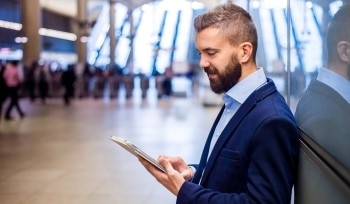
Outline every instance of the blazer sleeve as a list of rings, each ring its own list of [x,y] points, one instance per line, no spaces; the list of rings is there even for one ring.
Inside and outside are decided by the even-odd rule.
[[[247,170],[247,181],[246,192],[232,193],[221,193],[213,190],[207,189],[199,185],[189,182],[185,182],[182,186],[177,197],[177,204],[214,204],[257,203],[273,203],[290,204],[291,192],[295,177],[298,153],[298,131],[293,120],[275,116],[265,119],[256,129],[249,142],[246,153],[248,165]]]

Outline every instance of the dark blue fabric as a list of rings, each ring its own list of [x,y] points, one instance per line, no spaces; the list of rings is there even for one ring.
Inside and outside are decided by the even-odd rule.
[[[284,99],[278,92],[273,82],[268,78],[268,83],[264,86],[252,93],[242,105],[227,125],[216,143],[207,163],[201,180],[200,185],[192,182],[185,182],[179,192],[177,199],[177,204],[204,204],[253,203],[267,203],[272,204],[277,203],[290,204],[291,192],[296,177],[296,173],[298,153],[298,130],[293,115],[290,110]],[[207,139],[211,141],[211,133]],[[207,154],[205,149],[203,154]],[[217,125],[214,123],[213,128]]]

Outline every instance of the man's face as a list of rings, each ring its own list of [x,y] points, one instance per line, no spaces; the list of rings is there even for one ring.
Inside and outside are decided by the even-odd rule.
[[[201,56],[201,59],[199,64],[204,70],[207,74],[210,82],[211,89],[216,93],[222,93],[228,91],[232,87],[240,80],[242,71],[241,65],[238,60],[237,55],[237,49],[229,43],[227,39],[219,34],[219,30],[215,28],[207,28],[198,33],[196,37],[196,43],[197,49]]]

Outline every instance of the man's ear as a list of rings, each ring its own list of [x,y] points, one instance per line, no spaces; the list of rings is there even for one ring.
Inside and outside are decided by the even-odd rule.
[[[246,63],[250,60],[252,53],[253,48],[252,44],[248,42],[245,42],[240,44],[241,51],[240,56],[240,63],[242,64]]]
[[[337,48],[338,54],[340,59],[345,62],[349,63],[350,61],[350,42],[344,41],[340,41],[339,43],[338,41]]]

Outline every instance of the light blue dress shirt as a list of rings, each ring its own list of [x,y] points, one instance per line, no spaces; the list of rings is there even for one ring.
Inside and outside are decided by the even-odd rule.
[[[330,70],[325,68],[321,68],[317,77],[317,80],[329,86],[337,92],[349,103],[350,103],[350,81],[341,76],[334,72]]]

